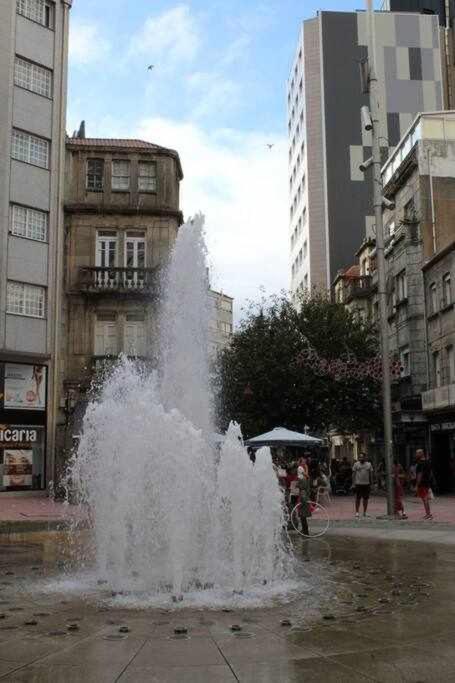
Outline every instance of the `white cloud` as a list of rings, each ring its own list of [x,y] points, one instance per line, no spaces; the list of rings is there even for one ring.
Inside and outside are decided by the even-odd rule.
[[[191,111],[193,119],[198,119],[219,112],[221,108],[225,113],[237,108],[241,100],[240,96],[241,90],[239,84],[226,77],[219,73],[213,72],[202,72],[198,71],[190,75],[187,80],[187,87],[191,92],[195,99],[194,106]]]
[[[182,61],[192,61],[199,50],[200,38],[198,26],[187,5],[177,5],[157,16],[148,18],[139,33],[131,40],[130,55],[137,53],[147,55],[148,64],[157,62],[162,70],[167,65]]]
[[[74,20],[70,24],[69,47],[69,57],[72,65],[85,65],[102,60],[107,56],[110,50],[110,45],[108,40],[102,36],[99,28],[96,24]]]
[[[212,263],[212,285],[235,297],[237,314],[247,299],[257,299],[262,285],[270,294],[288,286],[287,158],[285,139],[272,139],[262,133],[246,133],[229,130],[208,134],[195,124],[155,118],[142,121],[136,131],[140,137],[178,150],[181,157],[185,178],[182,184],[181,205],[186,217],[200,210],[206,215],[208,245]],[[271,152],[265,145],[269,142],[276,143]]]

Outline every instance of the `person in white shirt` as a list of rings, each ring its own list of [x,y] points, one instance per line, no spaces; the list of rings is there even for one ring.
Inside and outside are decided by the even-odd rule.
[[[353,475],[352,480],[356,495],[355,508],[355,515],[358,520],[359,517],[360,502],[362,499],[363,505],[363,516],[366,517],[373,475],[373,469],[371,463],[367,461],[364,453],[360,453],[358,461],[354,463],[352,470]]]

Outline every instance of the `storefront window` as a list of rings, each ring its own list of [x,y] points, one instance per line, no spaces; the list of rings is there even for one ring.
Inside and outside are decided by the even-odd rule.
[[[45,427],[2,424],[0,428],[0,491],[42,489],[45,483],[44,460],[45,438]]]

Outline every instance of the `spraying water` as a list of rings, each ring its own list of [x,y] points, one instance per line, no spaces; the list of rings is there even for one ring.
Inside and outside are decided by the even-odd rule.
[[[209,298],[203,224],[203,217],[199,217],[180,228],[165,283],[160,328],[161,367],[156,374],[145,373],[133,360],[122,359],[102,387],[99,398],[88,406],[79,448],[70,472],[71,482],[90,511],[93,526],[97,576],[117,591],[170,592],[176,597],[193,590],[228,590],[240,593],[256,585],[267,585],[288,578],[292,564],[283,530],[285,524],[283,498],[273,468],[269,449],[262,449],[252,465],[243,445],[240,428],[232,423],[219,453],[215,451],[211,441],[211,398],[209,388],[208,343]]]

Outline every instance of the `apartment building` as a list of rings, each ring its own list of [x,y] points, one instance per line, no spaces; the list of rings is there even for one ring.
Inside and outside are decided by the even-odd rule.
[[[216,354],[228,345],[233,332],[233,298],[221,292],[210,289],[210,299],[211,311],[209,327],[209,339],[210,353],[213,358]]]
[[[180,183],[184,176],[177,151],[141,140],[123,139],[85,138],[85,124],[80,131],[66,142],[65,228],[61,366],[59,449],[62,467],[64,458],[80,431],[91,384],[95,378],[100,378],[121,353],[139,360],[148,368],[155,367],[158,358],[157,335],[158,310],[160,294],[160,274],[169,256],[183,218],[180,208]],[[210,291],[212,314],[209,336],[212,352],[226,344],[232,333],[232,298],[222,293]]]
[[[328,289],[339,271],[350,266],[355,252],[364,239],[373,235],[372,178],[359,170],[360,163],[371,155],[371,137],[361,126],[360,107],[368,103],[368,94],[362,93],[359,64],[368,57],[366,12],[353,12],[319,12],[316,17],[303,22],[287,87],[288,109],[291,282],[291,292],[314,287]],[[439,21],[437,16],[400,12],[375,12],[376,55],[381,107],[381,143],[384,159],[393,150],[418,112],[440,110],[443,104],[443,79]]]
[[[401,180],[407,188],[415,188],[410,193],[408,201],[419,207],[422,248],[422,279],[420,283],[425,315],[426,350],[425,358],[427,382],[426,390],[422,394],[422,409],[428,423],[428,441],[439,486],[441,492],[455,491],[455,320],[453,284],[455,276],[455,111],[434,113],[419,115],[384,169],[385,191],[389,197]]]
[[[392,383],[392,409],[395,452],[403,464],[409,466],[417,448],[425,448],[431,455],[439,493],[455,492],[455,299],[452,288],[455,272],[455,112],[425,113],[417,116],[382,169],[385,196],[395,204],[394,208],[384,209],[384,222],[388,307],[389,341],[392,359],[400,361],[401,373]],[[376,255],[374,238],[364,242],[357,253],[359,265],[336,277],[333,287],[334,296],[352,309],[378,319]],[[362,273],[369,272],[370,284],[365,288]],[[363,295],[369,291],[366,309]]]
[[[63,233],[62,200],[67,78],[68,30],[71,0],[3,0],[0,4],[0,491],[44,489],[54,475],[54,446],[56,411],[56,371],[58,360],[58,330],[62,237]]]
[[[121,353],[154,365],[157,351],[154,336],[156,326],[160,267],[166,262],[183,218],[179,206],[179,187],[183,174],[178,152],[143,140],[86,138],[82,131],[79,136],[67,138],[65,208],[64,289],[62,320],[62,384],[60,388],[61,425],[59,447],[69,446],[75,428],[73,415],[80,416],[85,406],[86,392],[94,376]]]

